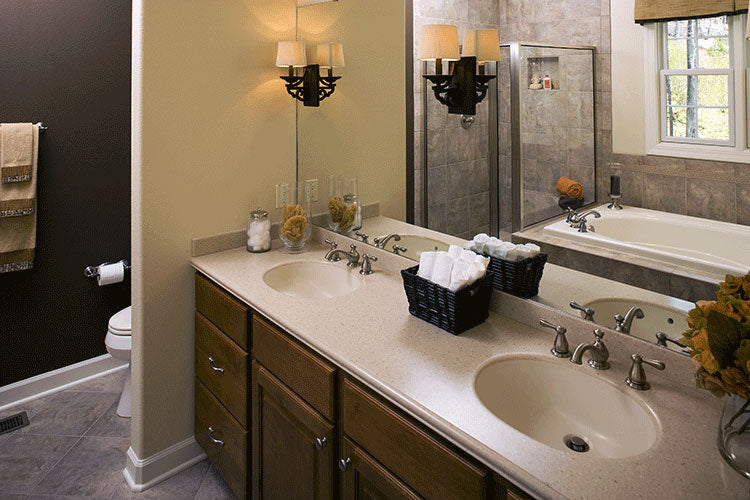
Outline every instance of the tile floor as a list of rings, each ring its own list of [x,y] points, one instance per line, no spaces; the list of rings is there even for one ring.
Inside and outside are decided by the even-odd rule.
[[[144,492],[138,494],[130,492],[122,475],[126,460],[125,455],[129,446],[130,420],[116,416],[116,408],[125,373],[122,371],[77,385],[64,391],[26,403],[0,413],[0,418],[26,410],[31,421],[28,427],[0,436],[0,500],[89,499],[215,500],[236,498],[206,459]]]

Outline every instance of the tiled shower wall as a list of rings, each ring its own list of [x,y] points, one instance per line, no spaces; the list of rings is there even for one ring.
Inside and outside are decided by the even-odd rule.
[[[622,175],[623,203],[653,209],[750,225],[750,165],[664,157],[612,154],[611,101],[610,0],[500,0],[501,6],[500,40],[531,40],[540,42],[581,45],[593,45],[597,47],[596,70],[597,140],[597,197],[599,201],[607,200],[610,174],[616,173]]]
[[[447,108],[436,100],[428,86],[427,90],[428,119],[427,142],[428,158],[427,165],[423,165],[422,150],[423,107],[423,93],[422,62],[418,60],[419,40],[422,26],[426,24],[452,24],[458,26],[460,41],[466,29],[485,28],[497,29],[502,15],[499,0],[414,0],[414,13],[415,151],[415,222],[435,230],[469,239],[475,234],[489,231],[489,164],[488,125],[489,109],[487,100],[478,106],[475,123],[467,130],[461,128],[460,115],[447,114]],[[428,168],[428,220],[424,222],[421,207],[423,168]]]
[[[414,37],[417,44],[421,25],[430,23],[445,22],[458,25],[461,31],[470,26],[499,27],[501,41],[523,40],[557,44],[592,45],[597,47],[596,67],[597,145],[597,197],[601,202],[607,199],[609,177],[613,172],[622,175],[623,203],[631,205],[718,220],[750,225],[750,165],[663,157],[613,154],[611,134],[610,35],[610,0],[437,0],[414,0]],[[421,97],[421,67],[415,56],[415,105],[417,197],[421,191]],[[445,205],[429,212],[437,230],[447,229],[448,197],[446,186]],[[454,123],[449,120],[443,142],[449,149],[458,142],[457,135],[461,130],[456,117],[451,116],[459,130],[450,129]],[[471,183],[477,187],[483,182],[482,173],[475,175],[470,169]],[[420,204],[417,198],[416,222],[421,222]],[[442,152],[441,145],[434,143],[432,148]],[[436,167],[444,167],[447,179],[447,162]]]

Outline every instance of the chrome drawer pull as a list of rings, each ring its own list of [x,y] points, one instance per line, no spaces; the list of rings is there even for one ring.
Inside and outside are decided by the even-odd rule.
[[[348,468],[351,463],[351,458],[347,457],[346,459],[340,459],[338,463],[338,467],[341,472],[346,472]]]
[[[212,370],[222,373],[224,372],[224,368],[218,367],[214,365],[215,360],[214,358],[209,356],[208,361],[209,359],[209,364]]]
[[[324,437],[320,438],[316,438],[315,441],[315,448],[318,450],[322,450],[322,449],[325,445],[327,441],[327,437]]]
[[[224,441],[213,437],[214,430],[213,427],[209,426],[208,428],[209,436],[208,436],[210,440],[219,445],[224,446]]]

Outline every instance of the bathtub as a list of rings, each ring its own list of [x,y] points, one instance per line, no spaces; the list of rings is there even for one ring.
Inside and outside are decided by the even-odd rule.
[[[661,261],[670,264],[717,275],[745,275],[750,269],[750,227],[746,226],[626,206],[623,210],[615,211],[603,205],[595,209],[603,216],[596,220],[593,215],[586,218],[593,229],[588,233],[581,233],[571,227],[563,220],[545,226],[542,233],[546,235]]]

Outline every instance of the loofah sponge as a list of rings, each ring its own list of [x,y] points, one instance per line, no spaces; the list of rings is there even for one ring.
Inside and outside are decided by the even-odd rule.
[[[282,223],[286,223],[291,217],[297,216],[301,216],[306,217],[306,214],[303,208],[299,205],[286,205],[283,210]]]
[[[338,196],[334,196],[329,200],[328,205],[329,210],[332,222],[339,223],[342,219],[342,217],[346,209],[346,205],[342,197]]]
[[[339,224],[339,229],[345,231],[352,227],[355,220],[357,209],[357,203],[346,207],[341,217]]]
[[[284,222],[281,230],[285,238],[290,241],[297,242],[303,239],[307,222],[306,216],[302,215],[293,215]]]

